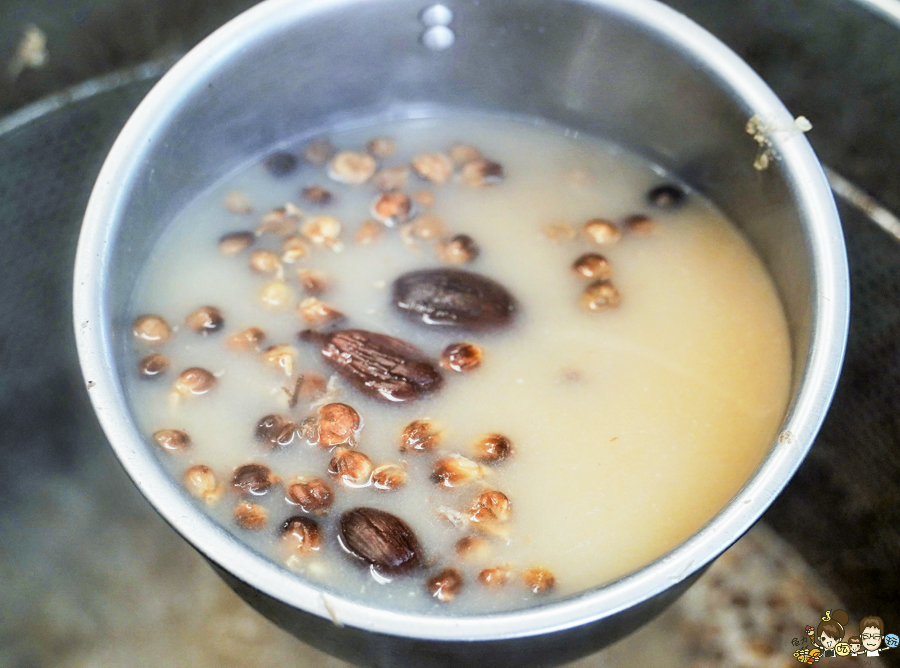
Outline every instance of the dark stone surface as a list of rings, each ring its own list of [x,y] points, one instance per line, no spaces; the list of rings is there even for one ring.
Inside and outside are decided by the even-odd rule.
[[[5,64],[12,58],[23,30],[32,24],[46,33],[49,57],[45,66],[24,71],[13,81],[0,70],[0,116],[65,87],[97,76],[174,54],[183,53],[216,28],[257,2],[251,0],[0,0],[0,62]]]
[[[15,503],[34,488],[32,475],[13,475],[15,471],[77,470],[80,453],[87,448],[107,446],[91,410],[78,366],[71,317],[72,271],[81,218],[96,175],[111,144],[129,114],[150,87],[149,81],[95,97],[66,109],[63,123],[58,115],[47,115],[0,137],[0,220],[0,248],[6,249],[0,256],[0,411],[0,468],[5,482],[0,487],[0,503]]]
[[[45,638],[42,648],[33,647],[43,636],[38,632],[24,633],[41,603],[35,595],[52,596],[55,589],[75,580],[90,592],[89,582],[100,582],[92,561],[83,557],[86,542],[108,534],[109,526],[162,524],[124,474],[95,419],[77,362],[71,313],[72,270],[81,217],[102,159],[130,112],[151,85],[146,82],[67,106],[64,115],[47,115],[0,137],[0,274],[0,480],[0,647],[0,666],[42,666],[33,656],[50,655],[60,638]],[[92,527],[103,507],[116,507],[116,519],[102,527]]]
[[[849,0],[756,0],[742,3],[705,0],[665,0],[701,24],[735,50],[762,76],[795,115],[806,115],[815,126],[808,136],[824,163],[862,187],[894,211],[900,211],[900,117],[900,26],[873,12],[866,3]]]
[[[763,518],[791,543],[841,597],[854,619],[871,615],[882,616],[892,633],[900,631],[900,438],[900,244],[856,210],[844,205],[840,206],[850,265],[852,315],[846,359],[836,396],[817,441],[791,483]],[[900,665],[900,652],[888,652],[884,659],[891,665]]]

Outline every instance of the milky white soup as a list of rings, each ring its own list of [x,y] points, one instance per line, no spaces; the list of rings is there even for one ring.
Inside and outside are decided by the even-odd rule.
[[[369,178],[364,184],[341,184],[328,176],[327,144],[309,139],[278,150],[301,157],[257,160],[203,193],[172,222],[144,266],[133,297],[133,319],[150,314],[163,318],[172,330],[160,340],[158,321],[143,321],[145,338],[131,337],[126,364],[133,370],[127,384],[137,424],[180,486],[188,469],[198,506],[254,549],[327,590],[385,608],[460,614],[517,608],[573,594],[622,577],[670,551],[708,522],[734,495],[763,460],[786,409],[791,371],[788,329],[771,277],[740,232],[714,206],[677,186],[647,194],[674,179],[619,148],[552,126],[473,116],[394,121],[337,130],[317,140],[327,140],[339,151],[364,151],[372,138],[392,138],[395,151],[377,160],[379,168],[408,166],[415,155],[450,152],[458,144],[476,148],[503,169],[487,163],[469,173],[459,163],[444,185],[411,172],[396,198],[412,197],[412,220],[391,226],[366,222],[386,176],[403,179],[403,169]],[[397,338],[418,348],[444,379],[440,388],[404,402],[388,402],[363,392],[323,358],[321,341],[301,340],[298,333],[360,329]],[[497,281],[516,300],[510,323],[481,331],[412,321],[392,303],[392,286],[405,273],[424,269],[461,269]],[[403,521],[418,542],[415,564],[401,574],[369,566],[339,540],[341,515],[354,508],[382,509]],[[352,406],[363,425],[349,448],[338,450],[316,442],[316,419],[322,405],[337,402]],[[288,487],[298,480],[322,479],[332,491],[329,507],[310,512],[289,501]],[[440,433],[434,450],[401,452],[401,433],[410,422],[426,419]],[[363,465],[360,479],[329,475],[333,457],[377,467],[395,463],[380,478],[401,485],[387,491],[375,485]],[[452,343],[472,343],[482,351],[481,364],[463,372],[439,367],[442,352]],[[263,494],[248,493],[232,483],[236,467],[252,463],[268,467],[273,485]],[[477,460],[479,440],[496,433],[513,446],[509,456],[496,463]],[[281,416],[287,426],[277,448],[255,437],[264,416]],[[190,367],[209,371],[211,388],[201,395],[186,390],[178,375]],[[472,509],[473,500],[485,491],[501,492],[509,513]],[[465,459],[449,462],[473,478],[433,481],[443,459],[459,453]],[[589,279],[573,271],[573,263],[585,253],[599,254],[586,273],[601,272]],[[368,165],[331,166],[339,178],[365,178]],[[248,328],[264,331],[264,340],[244,339],[242,348],[231,339]],[[446,238],[468,234],[460,254],[448,254]],[[186,433],[191,442],[153,438],[161,429]],[[443,157],[422,170],[434,179],[449,165]],[[287,518],[307,517],[280,538]],[[381,156],[391,152],[391,141],[372,147]],[[459,161],[474,157],[457,146],[452,153]],[[304,227],[314,215],[336,218]],[[204,305],[219,311],[187,317]],[[220,238],[246,230],[220,247]]]

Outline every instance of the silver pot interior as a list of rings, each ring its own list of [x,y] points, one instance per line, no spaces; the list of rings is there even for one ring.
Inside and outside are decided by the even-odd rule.
[[[167,75],[132,117],[104,167],[89,206],[76,269],[76,329],[86,378],[105,382],[91,393],[101,421],[126,469],[161,513],[207,555],[262,595],[298,606],[271,568],[265,566],[208,526],[141,447],[139,434],[128,419],[116,354],[126,346],[128,301],[141,264],[168,223],[196,194],[240,165],[286,141],[365,118],[430,114],[442,108],[542,119],[617,142],[668,169],[717,204],[745,233],[774,277],[788,317],[794,349],[794,398],[783,437],[746,489],[707,528],[669,556],[623,582],[532,614],[527,612],[477,626],[416,624],[363,609],[351,624],[425,639],[439,634],[459,640],[536,635],[551,627],[558,631],[609,616],[687,581],[747,529],[772,501],[804,457],[830,400],[843,352],[847,314],[846,263],[834,204],[815,157],[790,115],[759,79],[722,45],[677,13],[654,2],[617,0],[543,2],[538,0],[450,2],[452,22],[427,36],[421,13],[427,5],[407,0],[269,1],[236,19],[198,47]],[[760,115],[776,156],[764,172],[753,168],[760,148],[744,129],[752,116]],[[316,601],[302,607],[326,620]],[[211,553],[218,545],[232,552],[228,557]]]
[[[150,137],[120,218],[143,224],[121,226],[112,270],[111,313],[122,314],[140,264],[134,260],[145,256],[171,217],[203,188],[246,161],[284,140],[335,125],[375,116],[421,114],[444,107],[543,119],[618,142],[677,174],[723,209],[745,232],[772,272],[789,316],[799,380],[810,336],[812,284],[810,248],[801,221],[810,215],[792,200],[790,178],[778,160],[763,175],[752,167],[759,149],[744,127],[756,110],[734,99],[695,57],[615,12],[601,12],[588,3],[547,3],[534,0],[453,5],[452,31],[456,41],[447,49],[430,50],[420,14],[427,5],[401,0],[376,2],[312,3],[298,16],[257,30],[247,48],[219,54],[171,104],[170,115],[158,119],[158,135]],[[783,119],[765,119],[783,133],[794,131]]]

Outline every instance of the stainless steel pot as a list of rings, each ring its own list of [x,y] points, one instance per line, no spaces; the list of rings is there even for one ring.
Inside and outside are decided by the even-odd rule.
[[[344,658],[371,665],[551,665],[586,654],[631,632],[679,595],[708,564],[753,524],[791,477],[807,451],[829,404],[842,360],[848,317],[848,279],[841,230],[829,188],[816,157],[786,109],[762,81],[721,43],[680,14],[651,0],[451,1],[441,10],[408,0],[268,0],[226,25],[185,56],[146,97],[120,134],[99,175],[85,217],[75,268],[74,316],[80,359],[96,412],[117,455],[138,487],[167,521],[213,563],[226,580],[252,605],[300,638]],[[699,532],[663,558],[618,581],[571,598],[519,611],[483,616],[416,615],[387,611],[329,594],[253,552],[208,518],[162,469],[130,415],[119,360],[128,340],[127,304],[139,267],[168,222],[201,188],[277,142],[354,118],[428,113],[439,106],[541,118],[617,141],[674,171],[712,199],[742,228],[774,276],[790,321],[795,365],[792,402],[781,432],[765,461],[733,501]],[[762,119],[773,157],[768,170],[753,169],[759,148],[744,128],[752,115]]]

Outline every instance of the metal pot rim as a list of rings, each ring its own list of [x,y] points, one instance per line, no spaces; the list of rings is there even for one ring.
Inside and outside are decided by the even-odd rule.
[[[128,417],[128,403],[116,375],[105,294],[109,279],[107,262],[116,228],[108,223],[118,218],[133,169],[150,137],[177,112],[184,95],[228,56],[285,25],[357,0],[267,0],[223,26],[182,58],[147,95],[122,130],[103,165],[88,204],[78,245],[74,277],[74,322],[79,358],[94,408],[115,453],[138,488],[168,522],[204,555],[248,585],[289,605],[348,626],[396,636],[447,641],[494,640],[553,633],[605,618],[653,597],[690,576],[720,554],[752,526],[790,479],[811,445],[833,394],[843,357],[849,314],[849,280],[841,227],[825,175],[807,140],[798,132],[773,134],[772,141],[790,180],[794,198],[808,220],[816,222],[807,229],[813,262],[814,307],[806,371],[780,434],[763,463],[734,499],[697,533],[663,557],[618,580],[558,601],[511,612],[461,617],[421,615],[381,609],[326,592],[253,551],[223,529],[188,499],[161,467]],[[601,12],[615,14],[643,28],[696,62],[746,108],[777,125],[792,124],[793,117],[758,75],[724,44],[678,12],[653,0],[579,0]]]

